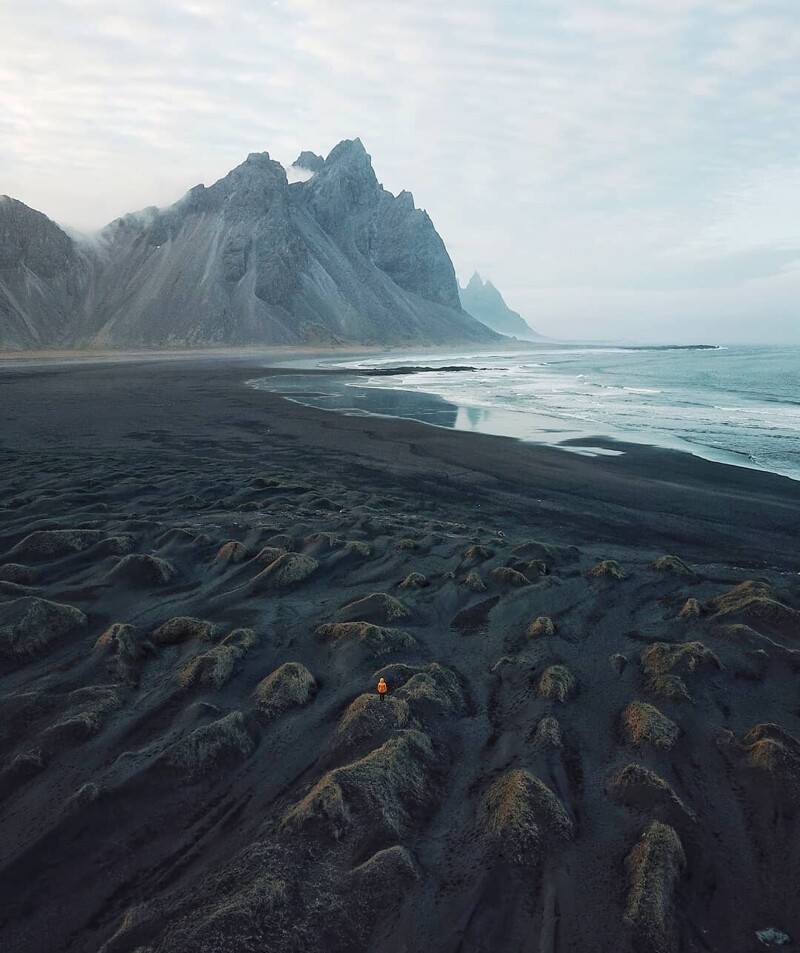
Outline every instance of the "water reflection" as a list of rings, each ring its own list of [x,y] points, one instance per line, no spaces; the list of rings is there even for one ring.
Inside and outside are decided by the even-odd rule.
[[[623,432],[578,419],[543,413],[453,403],[437,395],[424,392],[362,385],[349,373],[326,376],[289,374],[247,381],[250,386],[275,392],[309,406],[359,416],[377,415],[414,420],[451,429],[503,436],[544,444],[574,453],[591,456],[615,456],[623,454],[630,443],[659,446],[691,453],[716,461],[747,467],[740,454],[709,448],[699,448],[676,436],[629,430]]]
[[[351,377],[341,378],[335,376],[313,379],[313,388],[308,376],[286,375],[250,381],[251,386],[280,393],[306,405],[353,415],[376,415],[410,419],[452,429],[505,436],[548,443],[554,445],[565,440],[584,440],[589,434],[580,424],[548,416],[502,409],[456,404],[436,395],[423,392],[358,385]]]
[[[252,386],[281,393],[309,406],[351,414],[368,414],[412,419],[453,429],[458,428],[457,420],[460,410],[458,406],[435,395],[418,392],[349,385],[334,379],[327,380],[325,391],[309,389],[308,377],[281,376],[250,382]]]
[[[488,410],[484,408],[468,406],[469,407],[462,408],[466,413],[466,415],[473,429],[478,429],[480,424],[486,421],[488,414]]]

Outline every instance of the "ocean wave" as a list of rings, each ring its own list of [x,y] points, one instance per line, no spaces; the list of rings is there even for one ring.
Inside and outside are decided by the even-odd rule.
[[[533,434],[540,416],[583,423],[595,434],[629,434],[644,440],[648,434],[721,452],[755,455],[768,468],[772,460],[779,471],[800,473],[800,404],[795,383],[800,351],[793,349],[749,349],[702,346],[572,348],[549,352],[541,362],[530,354],[448,355],[442,361],[451,364],[473,360],[480,365],[479,373],[439,373],[430,354],[413,358],[432,369],[415,375],[357,383],[363,387],[379,386],[434,395],[457,406],[530,415]],[[366,367],[402,365],[398,356],[341,363],[357,373]],[[707,359],[703,351],[727,351],[716,360]],[[660,361],[658,352],[674,352]],[[413,360],[404,355],[402,366]]]

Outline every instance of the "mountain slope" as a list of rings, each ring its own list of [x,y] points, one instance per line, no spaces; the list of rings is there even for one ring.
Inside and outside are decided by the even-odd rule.
[[[89,270],[87,257],[70,237],[46,216],[7,196],[0,196],[0,345],[12,348],[36,348],[46,344],[61,345],[69,342],[72,320],[84,300]]]
[[[538,339],[542,336],[532,329],[520,314],[508,308],[501,294],[490,281],[484,282],[476,271],[465,288],[459,288],[460,301],[463,309],[490,328],[502,334],[524,339]]]
[[[173,206],[130,214],[111,223],[84,249],[46,217],[10,199],[0,208],[0,306],[7,317],[0,329],[0,347],[28,347],[62,345],[138,346],[288,344],[299,343],[432,344],[492,342],[497,337],[461,309],[452,261],[426,212],[416,209],[410,192],[394,196],[379,185],[368,154],[358,139],[339,143],[326,159],[303,152],[294,166],[313,173],[308,180],[289,183],[285,170],[266,153],[254,154],[212,186],[197,185]]]

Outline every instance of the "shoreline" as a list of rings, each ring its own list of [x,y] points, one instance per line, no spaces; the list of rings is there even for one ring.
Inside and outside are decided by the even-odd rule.
[[[320,367],[316,368],[267,368],[264,376],[246,382],[255,389],[266,389],[306,406],[348,416],[368,416],[386,419],[411,419],[427,425],[467,433],[481,433],[587,456],[602,454],[617,455],[628,453],[632,447],[647,447],[687,454],[704,461],[754,472],[765,473],[800,483],[800,476],[759,465],[740,451],[718,449],[676,436],[653,431],[629,433],[609,428],[602,432],[590,427],[584,420],[541,412],[517,411],[474,402],[454,402],[434,392],[372,383],[358,384],[359,378],[381,379],[395,375],[381,368],[374,374],[363,370]],[[282,377],[296,377],[311,381],[315,376],[322,381],[345,381],[341,387],[330,386],[325,394],[298,394],[290,387],[259,386],[264,381]],[[404,368],[405,375],[427,372],[428,368]],[[435,368],[445,373],[457,368]]]
[[[348,455],[371,469],[383,467],[406,483],[407,475],[431,472],[474,493],[478,487],[499,486],[515,500],[532,484],[551,524],[559,512],[568,523],[580,523],[582,537],[592,536],[586,526],[623,527],[631,518],[659,536],[670,527],[673,537],[702,539],[708,535],[691,524],[717,525],[720,539],[739,540],[748,532],[756,533],[759,522],[754,512],[765,506],[772,512],[770,529],[786,542],[786,527],[793,527],[800,536],[800,486],[787,476],[709,461],[683,451],[626,443],[624,455],[589,457],[559,448],[500,436],[435,427],[404,417],[347,415],[299,403],[278,393],[246,386],[254,376],[271,377],[286,375],[286,367],[267,367],[259,360],[205,358],[200,360],[85,364],[80,370],[67,366],[0,368],[0,382],[11,401],[16,388],[24,415],[9,414],[0,433],[0,447],[59,453],[58,444],[69,438],[69,456],[100,441],[100,446],[142,448],[130,425],[152,417],[162,431],[185,443],[224,430],[226,414],[245,414],[247,443],[257,452],[259,430],[304,447],[310,458],[331,460],[337,470]],[[291,370],[307,379],[341,376],[341,371]],[[757,536],[752,547],[766,555],[773,550]],[[164,402],[181,408],[181,415],[165,417]],[[102,420],[93,419],[96,401],[107,410]],[[636,543],[638,532],[625,534],[627,544]],[[70,409],[84,422],[78,429]],[[796,549],[786,545],[785,558]]]
[[[283,345],[177,348],[93,348],[25,350],[0,350],[0,366],[47,364],[55,366],[60,364],[111,363],[138,361],[202,360],[225,358],[233,360],[261,359],[274,357],[287,358],[339,357],[345,359],[371,355],[422,353],[448,353],[451,349],[436,345],[353,345],[332,346],[316,345]],[[529,348],[582,347],[602,347],[602,345],[584,345],[579,342],[532,342],[509,340],[507,344],[500,342],[483,349],[486,353],[520,350]]]
[[[255,360],[276,358],[311,358],[338,355],[355,357],[372,353],[383,353],[387,348],[368,348],[348,349],[316,347],[282,346],[259,348],[179,349],[92,349],[28,351],[0,351],[0,368],[47,366],[76,366],[110,364],[216,360],[220,359],[237,360]]]
[[[532,899],[530,881],[486,849],[486,794],[517,768],[531,773],[574,822],[574,834],[546,857],[543,875],[558,893],[559,941],[551,949],[628,949],[625,865],[652,816],[670,825],[694,882],[714,877],[714,897],[688,889],[680,904],[686,949],[700,924],[714,949],[740,949],[741,939],[770,924],[800,935],[795,886],[800,845],[794,832],[784,853],[774,847],[782,765],[793,764],[800,627],[800,490],[786,478],[705,461],[684,453],[634,445],[622,456],[585,457],[508,438],[434,427],[409,419],[346,416],[309,407],[245,383],[265,370],[261,361],[217,359],[0,368],[0,672],[1,678],[0,938],[15,953],[61,950],[177,951],[248,945],[258,923],[260,948],[296,949],[275,943],[275,924],[306,925],[308,941],[337,952],[522,948],[551,921],[552,905]],[[754,732],[777,752],[758,778],[740,762]],[[639,783],[608,785],[644,761],[665,801],[643,801]],[[278,882],[276,918],[264,921],[260,885]],[[344,815],[315,807],[340,777]],[[670,668],[662,683],[647,678],[653,653]],[[390,701],[379,703],[374,686],[385,675]],[[403,822],[387,829],[384,804]],[[418,865],[425,877],[396,877]]]

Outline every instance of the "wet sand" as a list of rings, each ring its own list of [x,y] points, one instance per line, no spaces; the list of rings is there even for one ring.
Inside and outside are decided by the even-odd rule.
[[[11,951],[240,950],[749,950],[765,926],[800,937],[800,883],[798,703],[800,485],[782,477],[708,462],[677,452],[626,444],[624,455],[588,458],[504,438],[432,428],[411,420],[341,416],[245,386],[266,371],[252,356],[0,368],[0,641],[1,705],[0,940]],[[379,702],[373,688],[382,672],[391,686],[388,702]],[[650,566],[666,553],[683,560]]]

